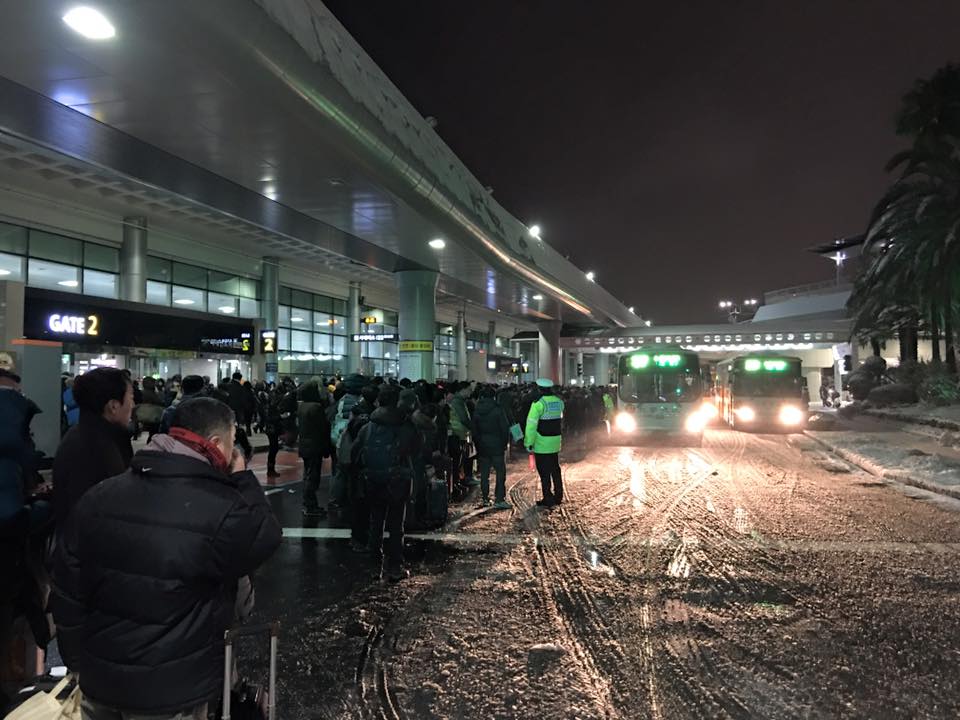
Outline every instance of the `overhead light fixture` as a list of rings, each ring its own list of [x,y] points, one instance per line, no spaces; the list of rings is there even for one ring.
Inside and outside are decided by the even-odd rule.
[[[113,38],[116,34],[115,28],[101,12],[88,6],[79,6],[71,9],[61,18],[74,31],[91,40],[103,40]]]
[[[229,314],[235,312],[235,307],[233,306],[221,306],[217,309],[222,313]]]
[[[305,319],[299,316],[293,316],[295,317],[291,317],[291,322],[297,323],[299,322],[303,322],[304,320]]]
[[[272,200],[276,200],[278,196],[277,192],[276,187],[271,185],[264,189],[264,194],[268,199]]]
[[[585,275],[586,279],[591,282],[595,282],[595,272],[593,271],[588,271]]]
[[[628,312],[632,314],[636,313],[635,312],[635,309],[633,305],[628,308]]]
[[[195,304],[195,300],[188,298],[179,298],[173,301],[175,304],[187,306],[185,305],[191,305]]]
[[[63,280],[58,282],[58,285],[71,288],[79,287],[79,282],[76,280]]]
[[[541,294],[536,294],[532,296],[532,300],[538,301],[543,300],[543,295]]]
[[[645,322],[645,326],[648,327],[649,327],[652,325],[652,321],[650,320],[646,320]]]
[[[441,238],[434,238],[427,243],[432,248],[436,250],[440,250],[445,248],[445,241]]]
[[[5,269],[0,269],[0,276],[7,276],[13,273],[9,270]]]
[[[528,232],[530,236],[536,239],[540,239],[541,229],[539,225],[534,224],[528,228]]]

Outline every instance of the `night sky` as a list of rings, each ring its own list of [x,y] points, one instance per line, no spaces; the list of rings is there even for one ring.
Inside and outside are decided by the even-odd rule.
[[[716,301],[833,277],[833,264],[804,250],[810,246],[862,231],[871,207],[887,184],[883,164],[902,144],[891,129],[899,99],[915,79],[960,56],[960,3],[917,0],[699,1],[672,3],[487,0],[476,2],[441,0],[326,0],[326,4],[421,113],[438,118],[437,132],[505,207],[521,220],[541,223],[545,239],[582,268],[596,270],[599,283],[657,323],[721,320]]]

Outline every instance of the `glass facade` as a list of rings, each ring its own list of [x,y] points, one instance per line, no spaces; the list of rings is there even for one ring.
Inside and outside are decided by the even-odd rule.
[[[323,376],[347,372],[347,327],[346,304],[344,300],[281,286],[278,313],[278,355],[279,373],[302,377]]]
[[[397,341],[372,341],[361,343],[361,357],[362,367],[365,374],[378,375],[385,377],[398,377],[399,371],[399,346]],[[377,322],[365,324],[360,332],[378,334],[398,334],[398,313],[391,311],[377,308],[363,307],[360,315],[365,318],[376,318]]]
[[[260,282],[256,279],[229,274],[163,258],[150,256],[147,262],[147,303],[177,307],[183,309],[254,319],[260,317]]]

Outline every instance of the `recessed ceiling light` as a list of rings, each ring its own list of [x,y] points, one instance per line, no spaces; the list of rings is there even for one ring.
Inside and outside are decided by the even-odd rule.
[[[58,285],[66,287],[74,288],[79,286],[79,282],[76,280],[64,280],[58,282]]]
[[[172,301],[176,304],[181,305],[191,305],[195,304],[195,300],[188,298],[179,298]]]
[[[441,238],[436,238],[429,241],[428,245],[432,248],[438,250],[445,248],[445,241]]]
[[[304,320],[305,319],[299,316],[294,316],[296,317],[291,317],[291,322],[303,322]]]
[[[5,269],[0,269],[0,276],[6,276],[12,274],[12,271]]]
[[[233,306],[221,306],[217,309],[221,312],[227,314],[235,312],[235,307]]]
[[[85,6],[78,6],[68,11],[62,18],[69,27],[86,38],[94,40],[103,40],[113,38],[116,34],[115,28],[101,12],[93,8]]]
[[[538,301],[543,300],[543,295],[541,294],[536,294],[532,296],[532,300]]]

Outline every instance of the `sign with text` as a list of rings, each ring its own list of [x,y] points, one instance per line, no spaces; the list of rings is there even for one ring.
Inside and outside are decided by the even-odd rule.
[[[260,333],[260,353],[264,354],[277,353],[277,334],[275,330],[262,330]]]
[[[398,335],[395,333],[355,333],[351,335],[351,340],[355,342],[371,342],[394,341],[398,340]]]
[[[366,325],[371,324],[375,324],[379,322],[376,316],[367,316],[362,319],[362,323]]]
[[[399,352],[432,352],[434,348],[433,345],[433,341],[401,341],[399,344]]]
[[[87,336],[95,336],[99,335],[100,318],[97,314],[75,315],[60,313],[50,313],[46,318],[45,324],[51,333],[58,335]]]

